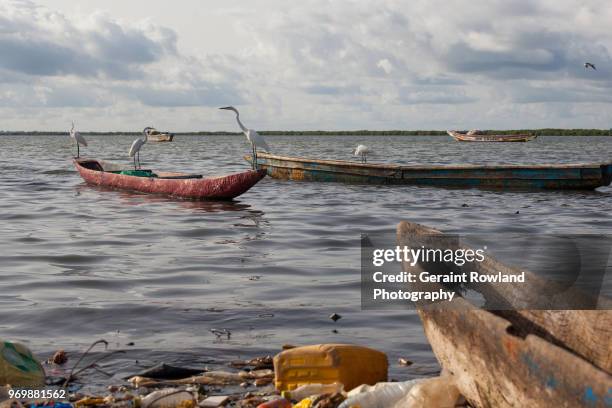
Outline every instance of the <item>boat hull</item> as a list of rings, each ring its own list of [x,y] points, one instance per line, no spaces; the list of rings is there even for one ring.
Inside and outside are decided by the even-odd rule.
[[[610,403],[612,382],[612,345],[609,340],[609,331],[612,324],[612,314],[607,310],[523,310],[496,312],[476,309],[463,298],[457,296],[444,307],[423,307],[418,310],[427,338],[441,366],[452,375],[459,390],[474,407],[608,407]],[[429,240],[440,232],[414,223],[402,222],[398,227],[398,245],[413,247]],[[404,263],[403,271],[419,273],[410,263]],[[484,266],[501,266],[495,262],[483,262]],[[497,273],[495,267],[489,273]]]
[[[483,166],[464,165],[458,166],[406,166],[362,163],[334,160],[317,160],[302,158],[277,156],[264,153],[258,153],[258,168],[265,169],[272,178],[300,181],[332,182],[375,184],[402,184],[428,186],[467,188],[516,189],[592,189],[610,184],[612,173],[612,164],[544,165],[519,166],[515,165]],[[252,161],[251,156],[245,156],[246,161]]]
[[[450,136],[457,141],[468,142],[527,142],[536,139],[538,135],[526,134],[510,134],[506,135],[502,134],[470,134],[454,131],[446,131]]]
[[[147,141],[150,142],[158,143],[165,142],[169,142],[173,141],[173,139],[174,135],[172,134],[164,133],[166,134],[148,135],[147,136]]]
[[[158,194],[196,200],[229,200],[239,196],[247,191],[267,175],[264,170],[250,171],[212,178],[178,178],[183,176],[173,173],[168,178],[142,177],[118,174],[104,170],[105,162],[89,159],[76,159],[73,164],[85,182],[94,185],[153,194]]]

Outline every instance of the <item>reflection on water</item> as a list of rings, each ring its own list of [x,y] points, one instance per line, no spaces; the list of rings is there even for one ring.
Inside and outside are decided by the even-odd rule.
[[[89,185],[83,182],[75,187],[76,194],[79,195],[85,191],[93,189],[98,191],[102,194],[106,193],[113,194],[121,201],[121,205],[132,205],[167,204],[170,206],[174,206],[179,209],[208,212],[243,211],[250,211],[261,215],[261,211],[253,210],[249,204],[241,203],[238,201],[208,201],[183,199],[161,195],[147,194],[139,192],[126,191],[102,186]],[[74,175],[74,172],[69,173]]]
[[[404,218],[453,233],[514,232],[524,234],[561,233],[608,233],[611,229],[612,189],[607,187],[594,192],[516,192],[284,182],[267,178],[233,202],[186,201],[84,185],[69,161],[72,147],[69,137],[4,137],[0,152],[0,218],[3,227],[0,242],[0,329],[3,337],[22,340],[44,355],[59,347],[75,351],[102,336],[118,347],[135,342],[128,356],[113,363],[116,370],[134,371],[134,360],[201,363],[276,352],[283,343],[356,342],[386,351],[392,363],[402,356],[416,362],[412,369],[392,366],[391,377],[400,379],[435,372],[436,365],[416,315],[402,311],[360,311],[360,233],[391,231]],[[463,144],[444,137],[271,137],[267,139],[275,153],[352,160],[351,150],[360,142],[375,150],[370,161],[412,164],[479,163],[561,163],[611,160],[612,138],[541,138],[526,144]],[[245,170],[249,165],[240,158],[250,149],[242,137],[177,137],[173,143],[145,145],[142,156],[143,165],[158,170],[196,172],[209,176]],[[84,154],[129,165],[127,152],[133,137],[89,137]],[[209,330],[217,327],[232,330],[231,339],[220,341]],[[334,311],[344,317],[335,323],[327,318]]]

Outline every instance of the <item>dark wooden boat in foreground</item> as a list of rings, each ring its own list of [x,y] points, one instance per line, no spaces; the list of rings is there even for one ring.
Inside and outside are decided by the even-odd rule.
[[[426,186],[533,189],[593,189],[610,184],[612,177],[612,164],[599,164],[517,165],[416,165],[405,166],[390,164],[377,164],[335,160],[320,160],[297,157],[287,157],[258,152],[257,158],[258,168],[265,169],[270,177],[287,180],[378,184],[408,184]],[[244,156],[247,161],[252,161],[251,156]]]
[[[266,175],[266,171],[248,171],[224,176],[204,178],[200,175],[194,175],[182,173],[160,172],[154,172],[156,176],[145,177],[126,174],[121,174],[122,171],[129,173],[132,169],[126,169],[115,164],[93,159],[74,159],[74,164],[83,179],[89,184],[127,190],[166,195],[189,199],[206,200],[228,200],[239,196],[247,191]]]
[[[536,139],[538,135],[528,134],[490,134],[480,131],[471,131],[465,132],[450,130],[446,131],[451,137],[457,141],[468,142],[527,142]]]
[[[452,375],[456,385],[472,406],[501,408],[520,407],[609,407],[612,403],[612,341],[612,310],[521,310],[489,311],[476,308],[463,297],[456,297],[451,301],[440,302],[437,307],[419,306],[418,312],[422,321],[425,333],[441,366]],[[430,241],[433,236],[443,237],[443,233],[418,224],[403,222],[398,226],[398,244],[414,248]],[[501,268],[511,272],[512,267],[505,266],[494,259],[486,259],[479,273],[496,273]],[[508,286],[496,295],[515,296],[516,286]],[[423,268],[404,263],[403,271],[417,272]]]

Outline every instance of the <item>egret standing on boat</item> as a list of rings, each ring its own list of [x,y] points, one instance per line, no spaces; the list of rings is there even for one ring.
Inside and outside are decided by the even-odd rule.
[[[253,157],[253,169],[257,169],[257,147],[261,148],[268,153],[270,151],[269,147],[262,136],[258,134],[255,130],[251,129],[247,129],[242,123],[239,118],[239,113],[237,109],[232,106],[228,106],[226,107],[222,107],[219,109],[235,111],[236,115],[236,119],[239,126],[245,135],[247,139],[251,144]]]
[[[143,137],[137,139],[133,142],[129,151],[129,156],[134,158],[134,167],[136,171],[136,162],[138,162],[138,168],[140,168],[140,164],[139,153],[141,148],[147,141],[148,132],[153,128],[147,126],[143,131]]]
[[[77,148],[77,156],[75,157],[79,158],[80,156],[80,152],[79,145],[83,145],[83,146],[87,147],[87,143],[83,136],[79,132],[75,130],[75,125],[73,120],[71,129],[69,133],[70,137],[76,142]]]
[[[364,145],[361,144],[357,146],[353,152],[354,156],[361,156],[361,159],[362,163],[367,163],[367,155],[371,152],[370,148]]]

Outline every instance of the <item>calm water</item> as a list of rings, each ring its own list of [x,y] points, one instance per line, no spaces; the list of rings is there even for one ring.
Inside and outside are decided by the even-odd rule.
[[[194,365],[277,352],[283,343],[357,342],[387,352],[392,364],[392,377],[402,379],[436,372],[437,367],[416,315],[402,311],[361,311],[359,286],[359,233],[392,230],[400,220],[410,220],[451,232],[608,233],[612,230],[612,188],[606,187],[594,192],[515,192],[284,182],[267,178],[233,203],[188,202],[85,186],[69,161],[74,149],[68,137],[36,136],[0,137],[0,221],[0,337],[22,341],[43,358],[59,347],[78,352],[98,337],[110,340],[112,348],[128,348],[128,353],[106,364],[107,371],[133,372],[137,366],[162,361]],[[406,163],[563,163],[612,160],[612,138],[571,138],[543,137],[526,144],[460,144],[446,137],[268,137],[268,142],[276,153],[325,158],[351,159],[350,150],[360,142],[376,150],[370,161]],[[145,145],[141,157],[144,166],[158,169],[221,174],[247,169],[241,157],[250,150],[243,137],[177,137],[174,143]],[[85,154],[130,165],[126,153],[134,137],[89,137]],[[219,340],[209,330],[225,328],[231,330],[231,340]],[[397,368],[397,357],[405,357],[417,362],[410,368]],[[344,317],[335,324],[327,318],[333,311]]]

